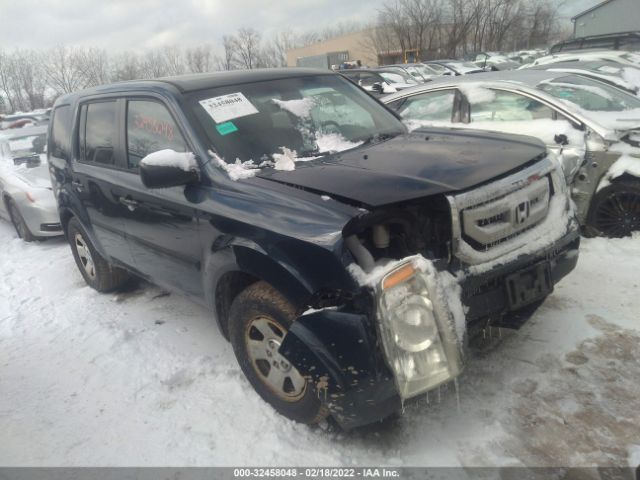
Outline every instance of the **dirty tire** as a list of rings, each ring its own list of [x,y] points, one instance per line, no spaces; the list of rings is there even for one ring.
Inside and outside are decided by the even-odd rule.
[[[617,238],[629,236],[635,231],[640,231],[640,180],[617,180],[599,191],[593,198],[587,220],[587,228],[590,233],[595,233],[612,238]]]
[[[13,225],[19,237],[26,242],[31,242],[37,239],[30,231],[25,221],[14,202],[10,198],[6,202],[9,212],[10,217]]]
[[[327,416],[328,412],[319,399],[313,384],[300,376],[297,380],[301,380],[303,385],[296,395],[296,388],[290,388],[291,392],[286,392],[287,381],[294,387],[290,380],[284,379],[285,389],[277,390],[274,385],[268,383],[268,378],[271,373],[269,362],[273,360],[277,362],[285,359],[275,355],[269,359],[256,358],[256,354],[249,351],[256,345],[261,346],[268,343],[269,332],[265,335],[260,334],[264,325],[268,324],[274,333],[273,340],[278,342],[278,333],[286,332],[295,318],[295,309],[278,291],[265,282],[260,281],[249,286],[235,298],[231,306],[229,316],[229,333],[235,355],[243,372],[257,393],[277,411],[284,416],[300,423],[315,424]],[[294,367],[290,365],[290,370],[285,373],[275,372],[281,375],[298,374]],[[269,365],[268,375],[264,372],[265,364]],[[248,345],[253,342],[252,348]]]
[[[95,249],[84,229],[75,217],[69,221],[67,228],[67,236],[76,263],[81,273],[87,284],[99,292],[107,292],[112,291],[122,286],[130,277],[127,271],[110,265]]]

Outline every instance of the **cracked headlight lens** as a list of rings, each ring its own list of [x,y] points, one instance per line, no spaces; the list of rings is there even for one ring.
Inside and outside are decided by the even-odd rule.
[[[434,280],[416,269],[410,264],[405,264],[385,276],[378,289],[379,307],[379,327],[383,346],[387,361],[394,374],[400,395],[404,399],[420,394],[457,376],[462,368],[459,348],[450,322],[450,313],[444,303],[435,295],[437,288]]]

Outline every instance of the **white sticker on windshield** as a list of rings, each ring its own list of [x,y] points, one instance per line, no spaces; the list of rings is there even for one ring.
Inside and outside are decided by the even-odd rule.
[[[237,118],[257,113],[259,112],[255,107],[241,92],[206,99],[199,102],[216,123],[222,123]]]

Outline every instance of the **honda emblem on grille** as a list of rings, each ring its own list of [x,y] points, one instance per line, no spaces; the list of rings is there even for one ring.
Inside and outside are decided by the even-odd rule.
[[[515,216],[516,224],[521,224],[525,223],[530,216],[530,202],[527,200],[517,205],[515,209]]]

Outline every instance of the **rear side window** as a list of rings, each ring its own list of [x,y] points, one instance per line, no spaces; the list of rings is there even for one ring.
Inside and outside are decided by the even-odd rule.
[[[80,139],[83,161],[106,165],[113,165],[115,160],[114,148],[116,144],[117,126],[116,122],[117,118],[116,114],[117,110],[115,101],[107,101],[109,102],[90,103],[84,107],[83,116],[86,119],[80,124],[85,126],[84,133],[84,138]]]
[[[505,122],[514,121],[526,121],[553,118],[553,111],[548,107],[538,101],[525,96],[509,92],[497,91],[493,91],[493,98],[486,101],[476,102],[470,101],[470,122],[493,121]]]
[[[398,112],[403,119],[412,120],[434,121],[451,122],[453,116],[455,96],[455,90],[444,90],[415,95],[408,98],[400,107]]]
[[[70,105],[57,107],[53,113],[52,126],[52,130],[49,149],[53,157],[69,160],[71,155],[71,122],[70,118],[71,114]]]
[[[155,101],[133,100],[128,102],[127,113],[127,134],[128,168],[133,169],[138,167],[140,160],[150,153],[165,149],[171,149],[177,152],[186,152],[186,143],[177,125],[165,106]]]

